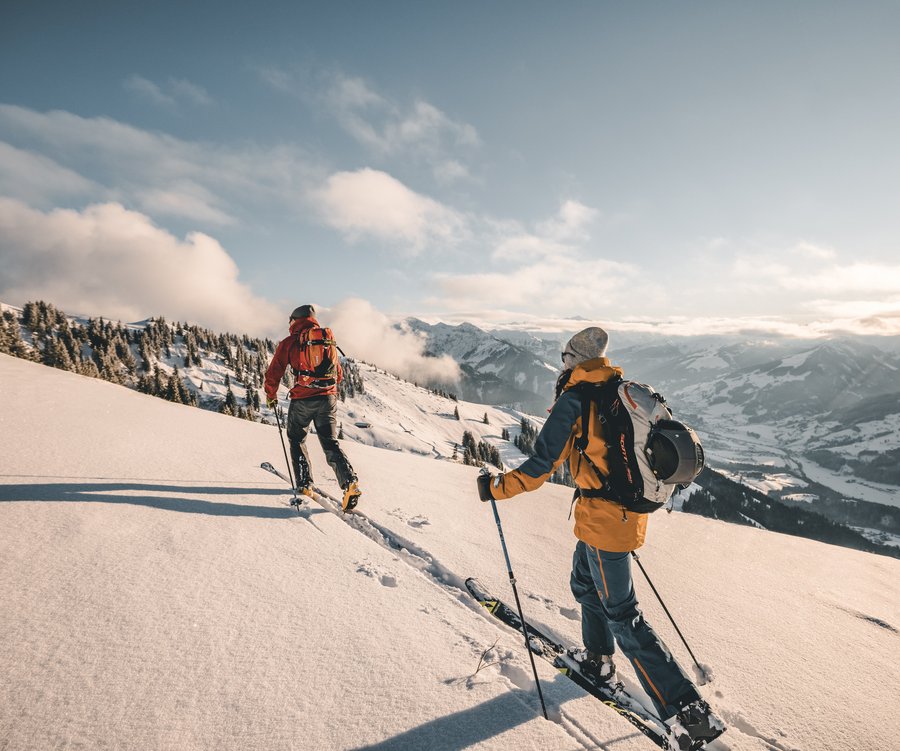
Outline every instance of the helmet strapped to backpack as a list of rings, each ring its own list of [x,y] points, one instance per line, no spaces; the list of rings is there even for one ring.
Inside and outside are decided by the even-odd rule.
[[[645,452],[656,477],[665,484],[684,485],[690,484],[704,467],[704,451],[693,429],[676,420],[659,420],[651,427]]]
[[[648,386],[617,377],[603,384],[580,384],[574,388],[580,395],[582,407],[582,432],[573,445],[604,485],[598,489],[580,489],[580,495],[591,498],[600,498],[619,503],[627,510],[639,513],[648,513],[661,508],[672,495],[677,486],[690,484],[704,467],[704,453],[695,432],[684,424],[674,420],[664,398]],[[588,443],[591,404],[596,404],[596,413],[607,448],[608,473],[603,474],[585,452]]]

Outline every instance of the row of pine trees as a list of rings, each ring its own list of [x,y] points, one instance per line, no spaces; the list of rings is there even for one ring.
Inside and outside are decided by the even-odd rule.
[[[200,327],[183,323],[170,324],[163,318],[150,319],[143,327],[128,327],[93,317],[83,322],[73,320],[50,303],[39,301],[26,303],[19,315],[7,309],[0,318],[0,352],[80,374],[132,387],[144,393],[175,402],[212,409],[244,419],[260,420],[260,394],[267,367],[275,348],[274,341],[227,333],[222,334]],[[204,366],[224,372],[224,395],[205,393],[202,380],[196,386],[181,370]],[[355,363],[347,362],[340,392],[342,400],[365,392],[361,373]]]

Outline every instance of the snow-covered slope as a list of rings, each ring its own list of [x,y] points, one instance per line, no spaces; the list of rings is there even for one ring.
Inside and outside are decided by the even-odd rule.
[[[525,457],[513,444],[501,437],[504,428],[514,437],[519,433],[523,416],[539,427],[544,419],[509,408],[474,403],[450,398],[403,380],[374,366],[362,363],[357,365],[364,380],[365,391],[338,403],[338,420],[346,438],[368,445],[443,459],[452,459],[455,446],[461,445],[464,431],[472,433],[476,441],[484,441],[498,448],[505,465],[517,466]],[[286,409],[287,389],[283,388],[279,393]]]
[[[463,577],[475,574],[504,597],[510,594],[490,508],[476,500],[473,468],[345,442],[366,491],[360,509],[376,526],[353,524],[313,507],[304,520],[286,506],[285,487],[257,468],[261,460],[280,460],[277,429],[155,399],[114,385],[0,355],[0,686],[0,748],[281,749],[648,749],[645,738],[544,664],[538,665],[554,721],[539,719],[526,657],[516,635],[497,626],[460,591]],[[717,749],[891,749],[898,738],[898,561],[687,515],[656,514],[642,559],[700,659],[712,668],[716,680],[702,690],[732,726]],[[550,486],[500,507],[527,617],[569,640],[579,639],[577,611],[567,586],[572,539],[566,488]],[[684,665],[688,657],[643,581],[635,581],[645,611]],[[314,439],[311,454],[325,489],[335,489]],[[475,672],[485,649],[492,664]]]

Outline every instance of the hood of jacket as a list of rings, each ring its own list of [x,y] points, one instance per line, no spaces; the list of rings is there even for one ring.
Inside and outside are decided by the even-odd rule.
[[[293,319],[290,324],[289,332],[293,335],[310,328],[319,327],[320,325],[316,318],[312,317],[307,317],[305,318]]]
[[[567,390],[583,383],[601,384],[617,376],[622,378],[623,372],[621,368],[611,365],[609,359],[605,357],[597,357],[579,364],[571,372],[562,390]]]

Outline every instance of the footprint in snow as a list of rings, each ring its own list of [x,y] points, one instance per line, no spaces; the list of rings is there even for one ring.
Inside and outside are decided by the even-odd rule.
[[[409,526],[415,528],[419,528],[430,525],[430,520],[426,517],[422,515],[418,515],[408,518],[405,512],[400,508],[396,508],[387,513],[404,522]]]
[[[383,586],[390,588],[396,588],[399,584],[397,577],[389,574],[383,574],[374,566],[367,562],[357,563],[356,572],[378,580]]]
[[[559,606],[559,611],[561,615],[570,620],[577,621],[581,621],[581,616],[579,612],[576,608],[571,608]]]

